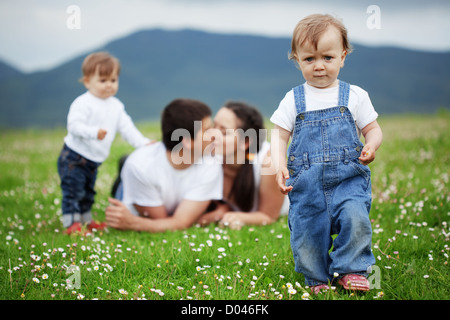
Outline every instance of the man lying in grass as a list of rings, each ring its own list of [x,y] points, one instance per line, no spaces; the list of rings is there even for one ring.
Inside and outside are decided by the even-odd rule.
[[[109,198],[110,205],[106,210],[106,219],[107,225],[116,229],[155,232],[184,229],[194,224],[206,210],[211,200],[222,200],[223,174],[221,165],[209,156],[202,157],[206,148],[212,142],[203,134],[212,127],[211,111],[208,106],[199,101],[186,99],[178,99],[173,101],[163,110],[161,122],[163,140],[136,150],[129,156],[125,162],[121,173],[123,196],[122,200]]]

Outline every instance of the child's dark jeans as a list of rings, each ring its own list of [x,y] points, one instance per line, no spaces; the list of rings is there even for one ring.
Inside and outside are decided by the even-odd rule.
[[[81,217],[85,214],[90,216],[90,211],[94,202],[94,198],[96,193],[94,189],[98,168],[101,163],[94,162],[87,159],[72,150],[64,144],[63,148],[58,159],[58,172],[61,179],[62,199],[63,224],[65,228],[76,222],[83,222]]]

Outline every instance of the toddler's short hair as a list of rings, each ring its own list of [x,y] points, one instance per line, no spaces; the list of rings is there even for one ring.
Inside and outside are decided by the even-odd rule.
[[[347,34],[347,30],[343,23],[338,19],[328,14],[312,14],[299,21],[294,30],[291,42],[291,51],[289,55],[289,59],[297,61],[299,56],[299,47],[303,45],[306,42],[310,42],[316,49],[319,38],[323,32],[325,32],[329,26],[333,26],[340,32],[342,40],[343,47],[347,52],[348,55],[352,50]]]
[[[82,64],[82,72],[84,77],[89,77],[95,74],[98,66],[98,71],[100,76],[109,76],[116,70],[118,76],[120,72],[120,63],[118,59],[106,52],[96,52],[88,55],[84,60]]]

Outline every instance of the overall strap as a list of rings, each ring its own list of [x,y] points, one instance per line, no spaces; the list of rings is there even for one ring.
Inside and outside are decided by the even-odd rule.
[[[293,90],[297,114],[299,114],[306,111],[305,95],[304,90],[304,86],[303,84],[293,88]],[[350,91],[350,86],[347,82],[341,81],[339,81],[339,89],[338,106],[348,106],[348,103]]]
[[[347,83],[343,81],[339,81],[339,95],[338,106],[343,106],[347,107],[348,105],[349,96],[350,90],[350,85]]]
[[[295,101],[296,109],[297,114],[299,114],[306,111],[306,105],[305,101],[304,86],[302,85],[296,86],[298,87],[293,88],[294,97]]]

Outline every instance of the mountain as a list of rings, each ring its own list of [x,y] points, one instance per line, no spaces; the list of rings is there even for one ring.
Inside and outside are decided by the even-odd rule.
[[[288,90],[304,81],[300,72],[287,57],[290,47],[290,39],[257,36],[216,34],[192,30],[170,31],[154,29],[140,31],[112,42],[98,49],[107,51],[119,58],[122,66],[118,96],[124,103],[128,112],[135,122],[159,118],[161,111],[171,100],[180,97],[192,98],[204,101],[215,111],[227,100],[243,100],[258,107],[265,116],[270,116]],[[376,110],[381,114],[410,112],[419,113],[435,112],[440,107],[450,108],[450,53],[421,52],[389,47],[366,47],[355,44],[353,53],[348,55],[340,79],[359,86],[368,91]],[[0,127],[45,127],[64,126],[71,102],[86,89],[77,81],[81,76],[81,65],[85,54],[48,71],[24,74],[0,62]]]
[[[8,79],[21,75],[21,72],[12,67],[5,63],[0,61],[0,83],[4,80],[8,80]]]

